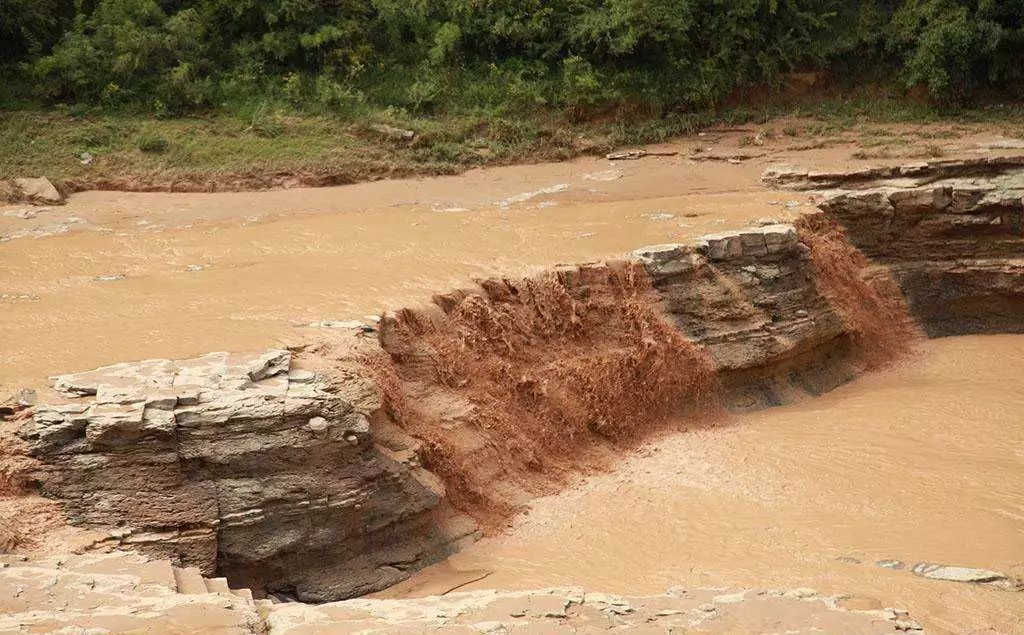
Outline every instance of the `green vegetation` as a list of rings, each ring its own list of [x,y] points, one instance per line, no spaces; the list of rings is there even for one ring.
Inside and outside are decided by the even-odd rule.
[[[513,0],[5,0],[0,5],[0,48],[7,104],[35,100],[65,104],[79,112],[125,108],[161,116],[218,108],[237,114],[272,103],[299,111],[355,117],[385,106],[413,115],[455,111],[520,112],[546,108],[581,117],[610,112],[650,114],[713,107],[743,87],[773,84],[789,71],[824,69],[849,77],[897,77],[904,87],[924,86],[939,103],[958,103],[991,89],[1020,94],[1024,53],[1023,0]]]
[[[784,84],[792,72],[816,72],[833,92],[873,85],[897,99],[829,101],[816,108],[828,125],[858,117],[925,119],[940,113],[976,114],[975,104],[1018,99],[1024,91],[1024,0],[336,0],[0,0],[0,175],[40,172],[97,183],[121,175],[141,175],[157,181],[298,172],[337,182],[377,175],[451,171],[471,165],[529,159],[556,159],[628,144],[663,140],[717,121],[744,121],[767,117],[767,110],[748,107]],[[380,123],[416,132],[413,140],[392,138],[373,129]]]
[[[71,115],[66,108],[0,112],[0,175],[51,175],[74,189],[100,187],[120,189],[162,189],[251,188],[293,182],[315,185],[354,182],[378,177],[455,173],[474,166],[540,160],[559,160],[692,134],[715,125],[755,124],[763,131],[762,138],[774,138],[794,150],[857,142],[866,158],[881,157],[887,152],[904,152],[922,142],[935,145],[969,132],[969,124],[978,123],[1011,137],[1024,137],[1024,108],[1015,105],[961,110],[954,118],[931,107],[900,100],[867,97],[858,99],[815,99],[802,106],[739,107],[693,113],[671,113],[661,117],[579,122],[570,126],[557,114],[524,118],[460,115],[399,117],[392,111],[378,110],[366,121],[352,122],[336,116],[287,114],[269,109],[250,117],[219,113],[159,119],[143,114],[126,113]],[[412,140],[392,137],[374,129],[372,122],[380,122],[416,132]],[[942,122],[943,126],[894,133],[886,124]]]

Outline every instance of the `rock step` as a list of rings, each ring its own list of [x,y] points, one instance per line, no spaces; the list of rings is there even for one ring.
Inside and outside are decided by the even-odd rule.
[[[205,578],[205,585],[208,593],[215,593],[223,595],[230,595],[232,592],[225,578],[219,577],[221,578]]]
[[[251,590],[247,588],[242,588],[240,589],[232,589],[231,593],[238,597],[239,597],[246,601],[249,605],[254,605],[254,599]]]
[[[175,567],[173,571],[178,593],[187,594],[204,594],[208,592],[206,582],[201,574],[199,569],[194,567],[180,568]]]

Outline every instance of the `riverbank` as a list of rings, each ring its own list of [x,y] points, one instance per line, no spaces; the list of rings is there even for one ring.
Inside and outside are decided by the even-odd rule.
[[[495,116],[491,113],[415,117],[384,109],[355,119],[305,115],[269,108],[256,108],[250,112],[178,118],[158,118],[132,114],[72,113],[68,109],[0,111],[0,180],[26,176],[47,176],[68,192],[94,189],[128,191],[240,191],[284,187],[339,185],[383,178],[455,174],[475,167],[564,160],[587,155],[600,155],[634,145],[664,142],[702,132],[711,133],[741,125],[752,129],[746,144],[752,148],[776,137],[794,147],[841,145],[866,158],[940,157],[949,141],[981,130],[1008,137],[1024,136],[1024,112],[1019,105],[999,105],[944,114],[926,106],[883,98],[858,97],[763,103],[720,110],[618,120],[575,121],[553,114]],[[923,127],[921,131],[891,134],[884,126]]]

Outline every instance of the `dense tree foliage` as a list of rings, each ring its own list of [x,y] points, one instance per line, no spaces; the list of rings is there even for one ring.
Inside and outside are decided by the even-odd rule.
[[[1021,92],[1024,57],[1024,0],[452,0],[0,0],[0,68],[22,98],[169,113],[228,106],[258,99],[289,102],[303,110],[354,111],[369,103],[422,112],[454,106],[525,109],[544,105],[582,114],[612,107],[651,111],[712,105],[744,87],[771,83],[792,70],[837,69],[850,73],[896,78],[905,87],[924,86],[937,101],[960,102],[985,91]]]

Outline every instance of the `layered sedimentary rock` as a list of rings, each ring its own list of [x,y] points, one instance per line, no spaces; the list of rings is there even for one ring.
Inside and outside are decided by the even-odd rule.
[[[800,234],[793,225],[775,224],[705,237],[694,246],[665,245],[638,250],[635,254],[644,262],[667,315],[678,328],[710,355],[725,389],[725,403],[733,409],[748,409],[783,404],[807,395],[817,395],[855,377],[867,367],[898,355],[914,335],[897,289],[884,280],[868,281],[861,279],[862,258],[847,245],[840,231],[822,217],[802,220]],[[858,305],[873,307],[871,312],[860,311]]]
[[[906,350],[915,333],[898,282],[931,333],[1019,330],[1021,199],[1016,172],[993,177],[987,162],[984,180],[970,180],[964,165],[910,168],[884,183],[858,172],[849,188],[823,194],[825,214],[806,215],[795,226],[770,222],[745,230],[707,236],[695,245],[660,245],[635,251],[633,260],[560,268],[526,279],[493,279],[436,297],[432,307],[388,313],[378,328],[317,343],[300,352],[274,351],[256,355],[215,354],[181,362],[154,360],[54,378],[67,403],[37,405],[19,434],[36,463],[21,470],[30,488],[60,503],[71,524],[109,532],[103,546],[129,547],[227,577],[237,586],[318,601],[343,598],[385,587],[473,538],[475,525],[449,509],[448,501],[491,528],[532,498],[560,487],[566,474],[601,466],[620,448],[681,417],[712,417],[723,407],[741,410],[770,406],[821,393]],[[838,175],[809,180],[834,183]]]
[[[222,580],[205,580],[200,576],[194,579],[202,589],[190,585],[167,560],[149,560],[136,554],[110,553],[37,558],[0,555],[0,633],[117,633],[121,632],[186,633],[218,633],[236,635],[265,632],[265,625],[247,591],[231,591]]]
[[[888,180],[898,187],[915,187],[937,180],[964,177],[986,177],[1024,168],[1024,156],[996,156],[967,159],[941,159],[894,166],[865,167],[853,170],[820,171],[785,165],[770,167],[763,175],[762,180],[767,186],[798,190],[821,190],[868,186],[880,180]]]
[[[896,277],[915,316],[930,336],[1024,331],[1024,237],[1024,159],[1011,158],[990,161],[948,162],[920,167],[913,178],[889,178],[882,174],[845,180],[837,174],[831,185],[836,188],[821,192],[821,208],[845,226],[853,244]]]
[[[721,410],[765,407],[820,393],[897,354],[911,335],[896,286],[862,279],[863,260],[826,218],[811,218],[797,226],[776,224],[709,236],[695,246],[674,245],[640,249],[633,260],[559,268],[528,279],[486,279],[474,287],[436,297],[433,307],[387,314],[378,328],[332,337],[298,352],[276,351],[250,355],[218,353],[186,361],[151,360],[54,378],[54,385],[68,403],[37,405],[18,433],[37,464],[24,470],[28,488],[59,502],[72,524],[109,533],[100,547],[127,547],[227,577],[234,585],[311,601],[342,599],[388,586],[472,539],[476,527],[447,504],[495,528],[534,496],[559,489],[567,475],[610,464],[617,452],[663,426],[717,415]]]
[[[20,432],[31,454],[43,460],[29,478],[43,495],[60,501],[71,524],[110,529],[109,543],[168,558],[177,563],[227,575],[237,585],[314,600],[348,597],[378,589],[405,578],[409,569],[431,562],[445,553],[451,541],[474,529],[438,509],[443,489],[420,469],[401,462],[373,443],[368,417],[377,407],[375,388],[364,376],[340,374],[333,378],[293,368],[291,352],[278,350],[256,355],[217,353],[185,361],[151,360],[55,378],[55,389],[78,398],[61,405],[41,405]]]

